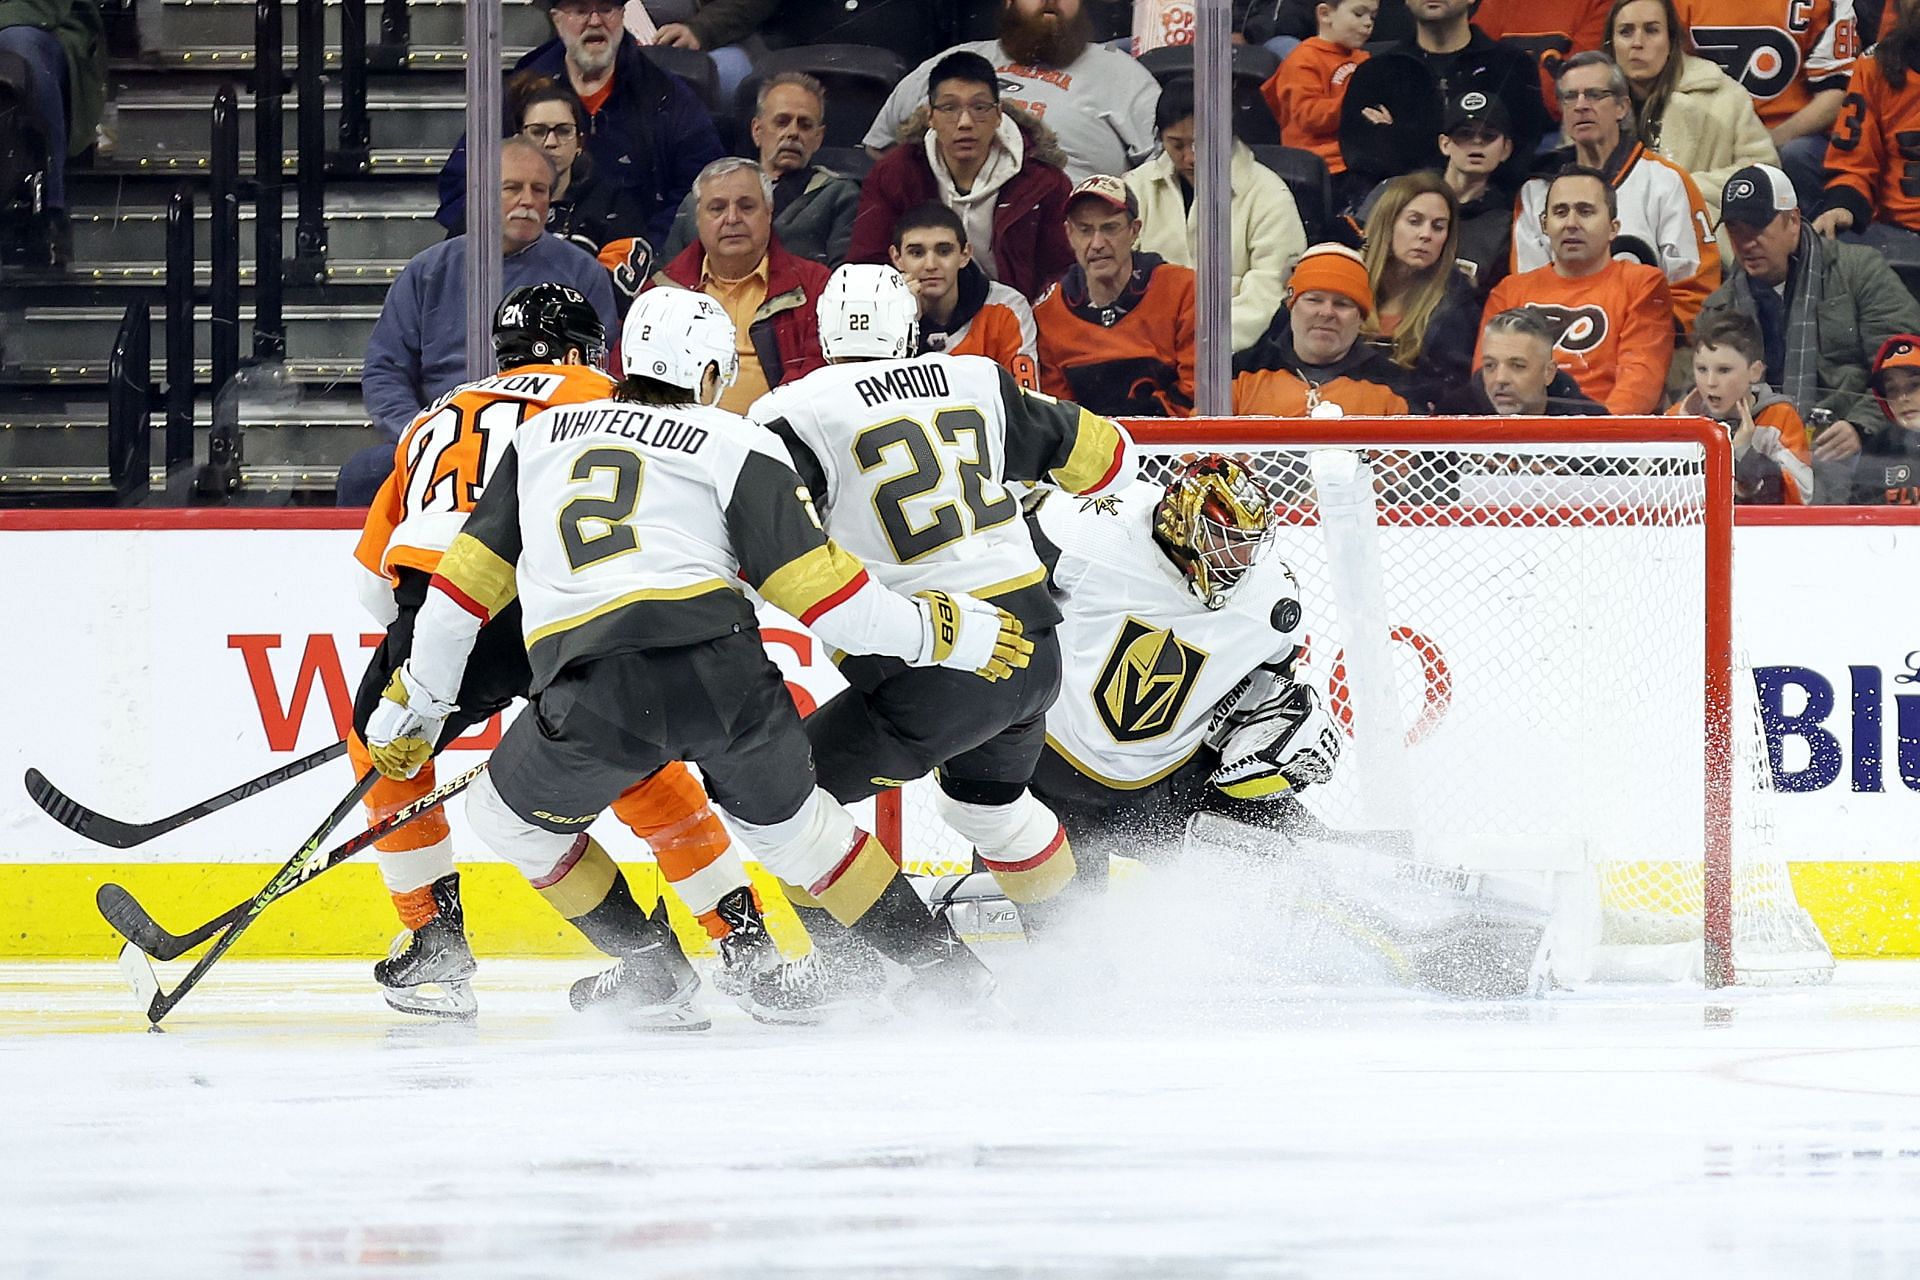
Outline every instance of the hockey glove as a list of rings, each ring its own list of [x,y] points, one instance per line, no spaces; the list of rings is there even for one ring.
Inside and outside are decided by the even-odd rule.
[[[384,776],[397,779],[413,777],[427,763],[446,719],[457,709],[457,704],[437,699],[414,679],[407,663],[394,673],[368,723],[366,741],[374,767]]]
[[[1312,687],[1297,684],[1259,708],[1257,715],[1233,730],[1221,747],[1222,762],[1209,779],[1219,791],[1237,799],[1269,798],[1308,785],[1329,781],[1342,747],[1341,735],[1324,711]]]
[[[1006,611],[969,595],[932,590],[916,593],[913,599],[922,616],[922,644],[917,665],[931,665],[972,671],[988,681],[1001,680],[1029,664],[1033,643],[1025,638],[1020,620]]]

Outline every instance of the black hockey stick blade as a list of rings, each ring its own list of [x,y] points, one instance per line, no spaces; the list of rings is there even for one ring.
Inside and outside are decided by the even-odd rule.
[[[268,771],[253,779],[171,815],[146,823],[129,823],[99,813],[73,800],[35,768],[27,769],[24,784],[31,799],[53,819],[81,836],[112,848],[122,849],[136,846],[280,784],[346,754],[345,740]]]
[[[150,1023],[156,1025],[175,1007],[266,907],[274,901],[375,843],[381,838],[412,823],[469,786],[487,768],[484,761],[328,851],[320,854],[317,846],[372,785],[378,775],[369,771],[305,844],[253,898],[234,907],[178,940],[206,940],[227,921],[231,922],[171,993],[156,988],[145,1006]],[[121,888],[117,897],[123,897],[141,919],[151,922],[151,916]],[[138,942],[129,936],[129,944],[139,951]],[[111,915],[108,922],[119,929]]]
[[[100,886],[96,894],[96,903],[105,920],[132,945],[148,956],[161,961],[173,960],[205,942],[223,929],[237,922],[247,905],[243,903],[185,935],[177,935],[161,926],[123,886],[110,882]]]

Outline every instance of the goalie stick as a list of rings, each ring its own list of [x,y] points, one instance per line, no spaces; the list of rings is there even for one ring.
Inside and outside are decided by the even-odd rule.
[[[254,897],[195,930],[177,938],[159,927],[123,887],[103,885],[97,899],[110,924],[130,939],[117,960],[154,1027],[175,1007],[268,905],[385,836],[405,826],[465,789],[487,767],[484,761],[324,854],[317,852],[322,841],[371,786],[378,775],[370,771],[336,807],[296,853]],[[109,899],[135,932],[143,931],[141,922],[161,936],[195,946],[227,922],[232,922],[171,992],[162,990],[150,960],[137,940],[107,911]]]
[[[30,767],[25,774],[25,787],[31,799],[54,820],[79,835],[112,848],[123,849],[139,845],[291,779],[344,755],[347,749],[344,739],[299,759],[280,766],[235,787],[171,815],[145,823],[128,823],[99,813],[76,802],[36,769]]]

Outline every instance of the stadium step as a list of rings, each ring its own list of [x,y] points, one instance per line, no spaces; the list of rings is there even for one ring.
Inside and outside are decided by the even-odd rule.
[[[127,91],[119,97],[112,127],[114,160],[120,164],[136,158],[160,162],[172,157],[205,155],[211,148],[211,105],[218,86],[200,89],[184,86]],[[379,89],[370,91],[367,102],[370,145],[375,151],[429,151],[442,161],[465,131],[465,94],[452,90]],[[237,100],[241,152],[252,153],[254,133],[254,101],[244,93]],[[325,133],[331,147],[339,137],[339,94],[336,87],[327,94]],[[283,142],[292,147],[295,125],[290,116],[283,125]]]
[[[140,0],[138,23],[140,47],[147,54],[196,50],[247,50],[250,57],[254,39],[256,9],[251,0]],[[459,0],[410,0],[407,6],[411,45],[428,49],[464,46],[465,4]],[[501,0],[502,44],[509,48],[529,49],[551,38],[551,24],[533,0]],[[325,0],[323,6],[327,45],[338,51],[342,0]],[[380,41],[380,7],[367,6],[367,38],[370,45]],[[292,40],[297,24],[295,4],[282,4],[283,29],[286,39]]]
[[[329,266],[350,276],[369,274],[354,269],[375,263],[401,263],[445,237],[445,230],[432,220],[433,205],[423,207],[361,211],[329,208],[325,220]],[[165,208],[149,207],[111,211],[95,209],[78,213],[72,218],[76,275],[106,264],[146,265],[159,270],[164,264],[167,223]],[[211,211],[206,200],[199,200],[195,212],[195,258],[204,268],[210,253]],[[240,210],[240,259],[244,270],[254,261],[256,211],[245,203]],[[283,197],[282,254],[291,258],[295,243],[295,197],[290,191]]]
[[[56,366],[76,358],[105,364],[122,321],[121,308],[97,306],[29,306],[0,317],[0,360],[13,367]],[[293,359],[334,360],[362,355],[380,310],[377,305],[287,306],[284,310],[288,356]],[[211,319],[208,307],[195,307],[194,344],[198,356],[210,353]],[[164,315],[157,310],[152,316],[151,349],[156,366],[164,362],[165,340]],[[240,308],[240,345],[243,353],[251,351],[253,306]]]

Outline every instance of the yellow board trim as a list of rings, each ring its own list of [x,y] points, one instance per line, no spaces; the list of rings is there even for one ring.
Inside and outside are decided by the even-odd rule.
[[[9,903],[5,930],[0,930],[0,960],[99,960],[116,955],[122,940],[100,917],[93,900],[99,885],[111,881],[123,885],[165,925],[184,931],[253,894],[270,878],[278,863],[63,863],[55,864],[0,864],[0,900]],[[256,959],[379,958],[401,927],[373,863],[349,863],[271,907],[238,941],[233,956]],[[1920,958],[1920,863],[1825,861],[1788,864],[1796,895],[1841,958]],[[509,865],[490,861],[461,864],[462,896],[474,949],[483,957],[591,957],[597,955]],[[771,930],[787,955],[806,951],[807,939],[777,880],[750,863]],[[669,915],[688,954],[707,955],[714,950],[704,928],[670,896]],[[660,881],[654,863],[641,861],[622,866],[637,900],[645,907],[658,901]],[[965,870],[908,864],[915,873]]]
[[[585,613],[542,626],[528,637],[527,644],[529,649],[544,639],[579,627],[630,605],[647,602],[684,600],[722,590],[732,590],[729,584],[720,579],[707,579],[683,587],[646,589],[631,592],[604,603]]]
[[[477,538],[466,534],[456,536],[446,554],[440,558],[437,573],[486,610],[490,616],[496,615],[513,601],[518,591],[514,565],[504,560]]]

